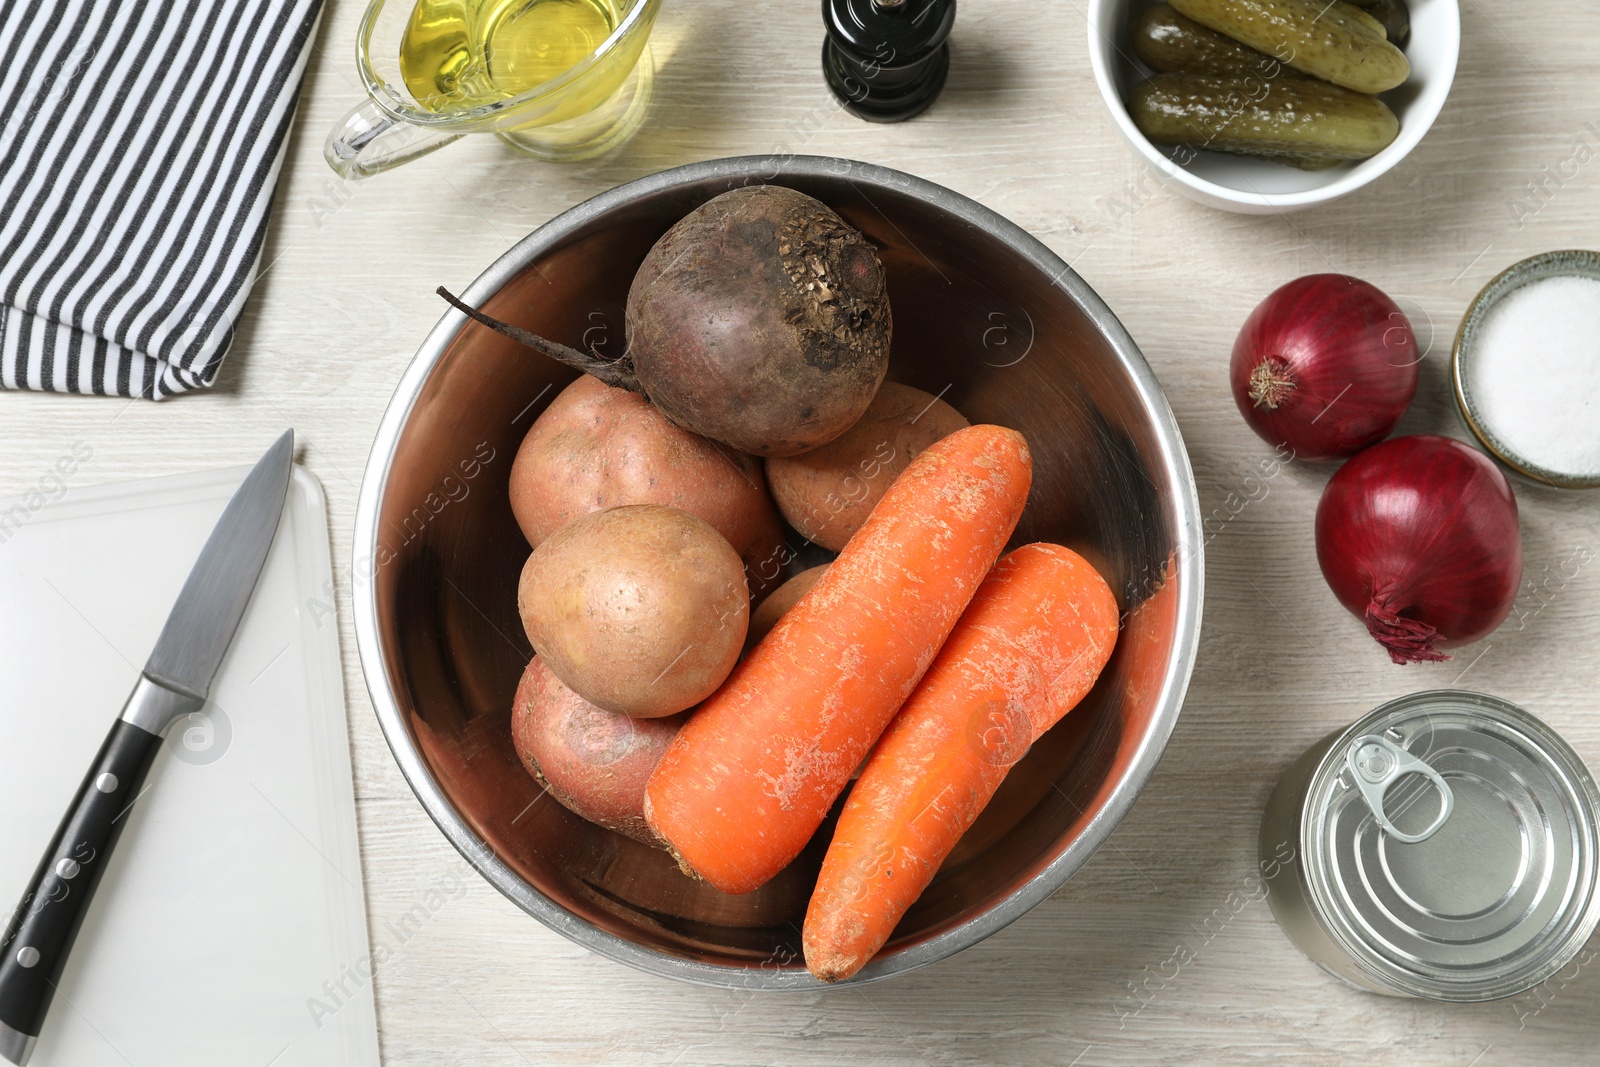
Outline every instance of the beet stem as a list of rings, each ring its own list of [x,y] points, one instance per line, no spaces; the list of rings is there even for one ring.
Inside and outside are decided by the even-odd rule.
[[[496,319],[461,301],[441,285],[435,291],[453,307],[475,321],[547,357],[594,376],[609,385],[638,393],[643,392],[628,357],[610,360],[551,341],[521,327]]]

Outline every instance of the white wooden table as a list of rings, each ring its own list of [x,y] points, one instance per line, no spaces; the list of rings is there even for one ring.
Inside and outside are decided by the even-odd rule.
[[[329,493],[370,923],[376,940],[392,941],[385,924],[423,902],[431,917],[375,976],[387,1064],[1136,1064],[1591,1064],[1600,1056],[1600,967],[1577,968],[1530,999],[1467,1007],[1365,996],[1326,978],[1282,936],[1263,901],[1248,898],[1259,812],[1280,769],[1312,741],[1390,697],[1448,683],[1495,692],[1537,710],[1599,767],[1600,497],[1519,488],[1529,585],[1509,623],[1449,664],[1395,668],[1326,591],[1314,558],[1310,520],[1328,469],[1295,465],[1227,523],[1209,546],[1205,627],[1189,697],[1164,761],[1112,841],[1052,899],[999,935],[953,959],[890,983],[811,994],[762,995],[674,985],[589,954],[535,923],[471,873],[429,821],[397,771],[372,715],[349,626],[349,532],[369,443],[396,380],[441,309],[434,286],[462,287],[517,238],[578,201],[624,181],[695,159],[777,150],[847,156],[908,170],[972,196],[1039,235],[1096,287],[1137,339],[1168,392],[1189,448],[1205,510],[1223,509],[1267,450],[1235,413],[1225,373],[1234,332],[1264,293],[1301,273],[1334,270],[1363,276],[1398,298],[1431,348],[1405,431],[1457,432],[1446,385],[1449,341],[1471,295],[1500,268],[1539,250],[1595,244],[1600,215],[1598,5],[1463,0],[1463,54],[1453,96],[1424,144],[1392,174],[1335,206],[1287,217],[1239,217],[1202,208],[1161,187],[1116,137],[1090,78],[1082,0],[974,0],[960,8],[949,86],[934,110],[892,128],[859,122],[832,104],[817,70],[821,24],[813,1],[669,0],[654,39],[661,68],[649,127],[606,161],[561,167],[528,162],[490,138],[463,142],[393,173],[345,186],[321,162],[324,132],[358,97],[351,53],[360,4],[329,0],[302,100],[259,281],[216,389],[164,403],[20,394],[0,395],[0,493],[24,493],[79,440],[94,450],[73,481],[84,484],[248,462],[291,423]],[[1180,967],[1169,963],[1181,939],[1195,955]]]

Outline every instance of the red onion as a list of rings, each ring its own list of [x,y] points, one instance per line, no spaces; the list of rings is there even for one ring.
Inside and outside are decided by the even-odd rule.
[[[1522,561],[1516,502],[1507,478],[1486,455],[1454,439],[1433,435],[1399,437],[1364,450],[1337,470],[1325,489],[1315,519],[1317,554],[1324,576],[1341,604],[1366,622],[1369,630],[1396,663],[1449,659],[1436,648],[1459,646],[1483,638],[1507,618],[1521,581]]]
[[[1292,449],[1295,458],[1316,461],[1347,457],[1389,435],[1416,393],[1419,357],[1411,325],[1395,303],[1375,287],[1359,279],[1337,273],[1304,276],[1277,289],[1255,308],[1235,341],[1229,372],[1237,407],[1255,432],[1274,447]]]

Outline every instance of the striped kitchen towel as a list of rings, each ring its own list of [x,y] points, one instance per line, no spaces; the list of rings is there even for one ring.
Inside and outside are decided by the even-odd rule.
[[[158,398],[212,384],[257,271],[271,198],[322,0],[0,0],[0,385],[6,387]]]

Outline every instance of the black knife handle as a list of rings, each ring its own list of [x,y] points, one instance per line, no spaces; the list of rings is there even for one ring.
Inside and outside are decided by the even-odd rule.
[[[37,1036],[76,935],[114,847],[162,740],[160,736],[121,719],[115,722],[42,859],[0,942],[0,1022],[24,1035]]]

